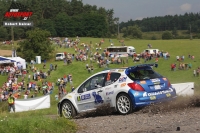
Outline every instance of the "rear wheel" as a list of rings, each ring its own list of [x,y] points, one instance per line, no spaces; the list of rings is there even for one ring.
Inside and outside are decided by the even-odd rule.
[[[128,95],[126,94],[120,94],[117,98],[116,104],[117,110],[119,113],[125,115],[131,113],[133,109],[132,106],[133,108],[132,102]]]
[[[63,117],[68,118],[72,118],[76,116],[76,112],[74,106],[70,103],[72,102],[67,101],[64,101],[61,107],[61,112]]]

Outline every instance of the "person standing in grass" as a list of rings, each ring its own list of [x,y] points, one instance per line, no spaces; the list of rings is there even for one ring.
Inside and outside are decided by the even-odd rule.
[[[14,113],[15,111],[15,99],[13,95],[12,96],[12,92],[10,92],[8,99],[8,111],[10,112],[12,108]]]
[[[196,69],[194,69],[193,72],[194,77],[196,77]]]
[[[57,70],[57,64],[55,64],[55,70]]]

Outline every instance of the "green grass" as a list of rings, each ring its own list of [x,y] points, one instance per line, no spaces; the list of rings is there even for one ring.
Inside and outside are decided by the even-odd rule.
[[[140,53],[147,48],[147,44],[151,43],[153,47],[164,51],[168,51],[172,57],[167,60],[160,58],[158,62],[159,66],[155,70],[161,74],[169,79],[171,83],[194,82],[195,84],[195,92],[199,92],[198,88],[200,87],[199,77],[193,77],[193,70],[200,66],[200,59],[199,48],[200,40],[140,40],[134,40],[128,39],[124,41],[126,46],[134,46],[137,53]],[[56,86],[55,90],[51,96],[51,108],[47,109],[32,111],[17,113],[7,113],[7,103],[0,103],[1,108],[0,113],[0,120],[5,118],[9,120],[2,122],[0,126],[0,131],[8,132],[6,128],[3,130],[1,128],[8,125],[13,127],[10,127],[9,132],[21,132],[18,127],[23,128],[23,132],[35,132],[39,131],[44,132],[75,132],[77,126],[72,121],[59,118],[53,119],[45,116],[50,115],[57,115],[57,110],[56,105],[58,101],[56,101],[54,96],[58,93]],[[37,64],[35,65],[39,70],[46,71],[49,69],[50,63],[58,65],[58,69],[51,72],[51,77],[48,77],[47,81],[56,83],[57,79],[63,77],[66,73],[66,75],[70,73],[73,75],[73,83],[75,88],[93,73],[89,74],[85,68],[86,63],[89,63],[89,61],[84,62],[76,61],[69,65],[64,65],[64,61],[56,61],[55,62],[53,58],[52,61],[47,61],[46,69],[42,68],[43,64]],[[185,55],[185,63],[192,63],[192,69],[188,70],[183,70],[171,71],[170,68],[171,63],[180,64],[176,60],[177,55],[182,56],[180,55]],[[81,38],[81,42],[89,44],[91,40],[94,48],[93,53],[96,47],[95,43],[99,43],[102,38]],[[67,52],[74,53],[74,48],[63,49],[65,48],[56,48],[56,52]],[[94,73],[104,70],[106,68],[98,68],[96,62],[93,63],[94,69]],[[125,66],[132,66],[137,64],[144,63],[144,59],[139,63],[135,63],[129,58],[129,63],[124,65]],[[110,45],[109,38],[105,38],[105,43],[100,47],[104,48]],[[115,65],[111,63],[110,68],[115,68],[123,66],[123,64]],[[6,81],[5,76],[0,76],[0,84]],[[195,55],[195,60],[188,59],[188,54]],[[112,39],[115,46],[120,45],[117,39]],[[71,89],[68,83],[66,88],[69,93]],[[147,62],[147,63],[151,63],[155,61],[154,60]],[[29,127],[25,127],[26,123],[28,123]],[[11,120],[18,121],[15,123]],[[35,125],[39,125],[36,129]],[[40,82],[37,83],[40,84]]]
[[[56,118],[48,116],[39,116],[38,113],[33,113],[31,114],[33,118],[31,119],[29,115],[27,117],[27,113],[23,114],[23,117],[22,117],[18,114],[15,113],[6,117],[0,117],[0,131],[3,133],[11,133],[9,132],[16,133],[56,133],[54,132],[63,133],[72,133],[76,131],[76,127],[74,124],[67,120],[63,118]]]

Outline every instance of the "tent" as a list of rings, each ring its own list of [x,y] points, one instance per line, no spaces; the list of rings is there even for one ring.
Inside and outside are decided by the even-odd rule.
[[[0,64],[6,64],[11,63],[15,63],[16,61],[8,58],[6,57],[0,56]]]
[[[15,66],[20,67],[22,66],[24,70],[25,68],[26,70],[26,63],[25,59],[24,59],[20,57],[7,57],[8,59],[16,61],[14,63]]]

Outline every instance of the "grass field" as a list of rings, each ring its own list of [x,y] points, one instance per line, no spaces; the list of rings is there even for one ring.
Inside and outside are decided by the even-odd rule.
[[[159,49],[163,51],[168,51],[171,57],[167,60],[160,58],[158,62],[158,68],[155,68],[155,70],[169,79],[173,83],[191,82],[195,82],[195,93],[199,92],[200,87],[199,77],[193,77],[193,70],[200,66],[200,57],[199,50],[200,40],[131,40],[127,39],[124,44],[127,46],[133,46],[136,48],[136,52],[139,53],[143,51],[143,50],[147,48],[147,44],[152,44],[153,48]],[[51,108],[42,110],[32,111],[12,114],[14,113],[7,113],[7,104],[0,104],[1,108],[0,113],[0,120],[7,118],[10,120],[6,124],[13,124],[13,130],[9,130],[14,132],[20,131],[19,127],[23,128],[23,122],[29,122],[29,127],[31,128],[25,127],[26,131],[32,132],[36,132],[40,130],[43,132],[47,132],[51,130],[52,133],[57,132],[75,132],[77,126],[73,122],[61,118],[57,119],[48,119],[50,118],[45,116],[49,115],[57,115],[57,110],[56,105],[58,101],[56,101],[54,96],[58,93],[57,87],[51,96]],[[56,82],[58,78],[60,78],[70,73],[73,75],[73,81],[74,87],[76,87],[87,78],[93,74],[89,74],[85,68],[86,63],[89,63],[89,61],[84,62],[76,61],[69,65],[64,65],[64,61],[56,61],[55,62],[53,58],[51,61],[47,61],[47,69],[42,69],[42,64],[36,64],[35,66],[40,70],[47,71],[51,63],[59,65],[57,71],[52,71],[51,76],[47,80],[52,82]],[[192,69],[188,70],[183,70],[171,71],[170,68],[171,63],[176,63],[178,67],[179,62],[176,61],[176,56],[181,56],[184,55],[185,59],[184,63],[192,63]],[[81,38],[81,42],[88,43],[92,42],[94,48],[93,52],[95,52],[96,45],[94,44],[100,42],[101,38]],[[142,60],[138,63],[134,63],[130,58],[128,64],[122,65],[124,64],[115,65],[111,63],[110,68],[115,68],[125,66],[132,66],[137,64],[144,63],[144,60]],[[66,49],[62,48],[56,48],[55,52],[67,52],[74,53],[74,49],[70,48]],[[100,71],[104,70],[106,68],[99,68],[95,62],[93,63],[94,69],[94,73]],[[109,38],[104,38],[106,42],[102,45],[102,49],[110,45]],[[0,85],[6,81],[5,76],[0,76]],[[112,39],[115,46],[120,45],[119,41],[116,39]],[[37,128],[38,129],[34,128],[34,125],[41,124],[39,121],[42,121],[42,125]],[[189,54],[195,56],[194,60],[191,60],[188,56]],[[71,89],[69,85],[67,85],[67,91],[70,91]],[[11,123],[13,118],[16,122],[15,124]],[[152,63],[156,60],[153,60],[146,63]],[[54,126],[54,123],[58,124],[58,127]],[[1,125],[0,127],[0,131],[3,130]],[[3,126],[7,126],[4,123]]]

